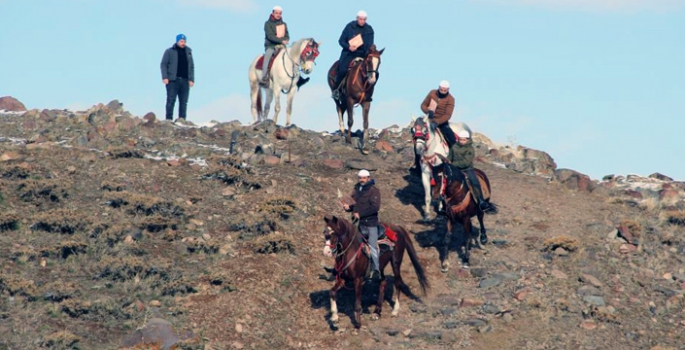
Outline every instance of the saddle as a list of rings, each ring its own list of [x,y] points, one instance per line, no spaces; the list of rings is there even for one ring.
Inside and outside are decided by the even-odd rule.
[[[329,79],[331,82],[335,82],[338,73],[338,69],[339,61],[336,61],[334,66],[329,73]],[[348,71],[356,65],[364,61],[364,58],[358,57],[352,60],[349,65],[347,71]],[[348,76],[347,73],[343,79],[342,79],[339,87],[338,88],[339,91],[344,92]],[[366,70],[362,70],[362,76],[365,80],[367,78],[367,74]]]
[[[277,47],[274,52],[269,63],[268,64],[268,68],[270,71],[275,61],[275,59],[282,50],[282,48],[281,47]],[[257,61],[254,67],[258,70],[263,70],[264,64],[264,55],[261,55]]]
[[[397,240],[397,233],[385,225],[383,224],[378,225],[379,235],[378,240],[379,252],[379,256],[393,249]],[[368,244],[366,240],[362,242],[363,246],[363,251],[366,256],[370,258],[371,254],[370,246]],[[363,238],[368,239],[366,236]]]

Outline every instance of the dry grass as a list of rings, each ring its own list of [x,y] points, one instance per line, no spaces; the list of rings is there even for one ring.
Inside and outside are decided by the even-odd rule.
[[[27,180],[20,183],[17,188],[18,193],[20,198],[25,201],[30,202],[38,200],[42,200],[53,203],[58,203],[67,198],[69,195],[63,180]]]
[[[109,153],[113,159],[126,159],[135,158],[140,159],[144,158],[145,154],[141,151],[133,149],[134,150],[130,149],[121,148],[117,149],[114,149],[109,151]]]
[[[257,253],[263,254],[282,253],[287,252],[285,253],[295,254],[295,245],[293,239],[285,235],[278,233],[274,233],[259,237],[252,243],[253,250]]]
[[[181,217],[185,216],[185,208],[158,197],[122,191],[123,192],[117,192],[112,194],[106,204],[114,208],[127,207],[127,214],[135,216],[146,216],[159,215],[167,217]]]
[[[543,243],[543,245],[546,251],[553,251],[558,248],[562,248],[568,251],[572,252],[578,250],[579,246],[579,243],[577,239],[569,236],[565,236],[561,235],[563,236],[558,236],[546,239]]]
[[[81,341],[81,338],[66,330],[63,330],[49,335],[45,337],[41,343],[41,348],[60,349],[78,349],[77,343]]]
[[[277,216],[283,219],[287,219],[297,210],[297,205],[294,199],[289,197],[282,197],[278,198],[272,199],[266,201],[259,206],[259,212],[267,214],[272,214]]]
[[[97,264],[95,277],[99,279],[108,279],[114,281],[125,281],[136,278],[144,279],[154,275],[165,276],[169,267],[169,263],[158,258],[153,266],[150,261],[136,256],[103,256]]]
[[[638,222],[633,220],[625,219],[620,222],[619,225],[620,226],[627,228],[633,236],[638,237],[642,234],[643,230],[643,225]]]
[[[84,213],[78,213],[78,212],[65,209],[57,209],[59,210],[50,211],[38,214],[35,218],[31,229],[35,231],[42,231],[50,233],[71,234],[85,230],[89,225],[88,219],[86,218]]]
[[[119,182],[109,181],[103,181],[101,184],[101,190],[111,192],[121,192],[125,190],[126,190],[126,185]]]
[[[685,226],[685,211],[676,210],[664,211],[660,216],[660,220],[662,224],[668,224],[672,225],[681,226],[681,227]]]
[[[0,232],[15,231],[19,229],[19,222],[20,218],[17,214],[13,213],[0,213]]]
[[[24,279],[19,276],[10,275],[5,273],[0,274],[0,292],[5,292],[13,296],[18,295],[26,297],[31,300],[35,300],[38,295],[38,291],[33,281]]]

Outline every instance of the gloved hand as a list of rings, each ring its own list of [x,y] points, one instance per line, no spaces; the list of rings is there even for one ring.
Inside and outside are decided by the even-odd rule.
[[[428,114],[429,119],[433,119],[434,117],[434,111],[429,111]]]

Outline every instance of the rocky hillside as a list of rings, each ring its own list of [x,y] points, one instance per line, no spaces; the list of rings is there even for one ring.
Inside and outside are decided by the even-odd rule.
[[[374,152],[363,157],[338,135],[277,126],[267,122],[252,127],[233,122],[200,126],[159,121],[152,113],[141,118],[130,115],[117,100],[82,112],[58,110],[28,110],[3,98],[0,121],[0,349],[337,349],[446,349],[682,349],[685,320],[685,194],[685,184],[656,173],[651,177],[609,176],[599,182],[573,170],[559,169],[547,153],[522,147],[501,147],[477,134],[478,166],[489,174],[500,213],[485,219],[492,243],[472,253],[472,269],[440,273],[440,257],[444,247],[450,249],[449,259],[457,266],[455,242],[445,245],[443,220],[427,223],[419,221],[423,190],[418,179],[407,172],[413,158],[409,130],[398,126],[374,132]],[[354,293],[343,289],[337,302],[341,312],[339,329],[328,324],[328,283],[324,269],[333,263],[322,255],[324,214],[344,215],[337,202],[336,189],[349,190],[358,168],[371,168],[383,195],[382,219],[410,229],[433,288],[427,297],[410,299],[403,295],[400,317],[372,321],[366,313],[362,330],[354,333],[350,318]],[[365,285],[364,308],[373,305],[378,285]],[[404,280],[418,292],[416,277],[405,259]]]

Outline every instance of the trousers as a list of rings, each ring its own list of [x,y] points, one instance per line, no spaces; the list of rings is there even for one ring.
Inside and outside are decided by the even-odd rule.
[[[380,270],[379,265],[379,255],[378,238],[379,232],[377,226],[368,227],[370,226],[361,226],[360,228],[364,236],[368,236],[368,242],[370,247],[371,253],[371,257],[373,270]]]
[[[187,107],[189,96],[190,88],[188,79],[182,78],[177,78],[176,80],[170,81],[166,86],[167,97],[166,104],[166,120],[173,120],[174,107],[177,97],[179,101],[179,119],[186,120]]]

